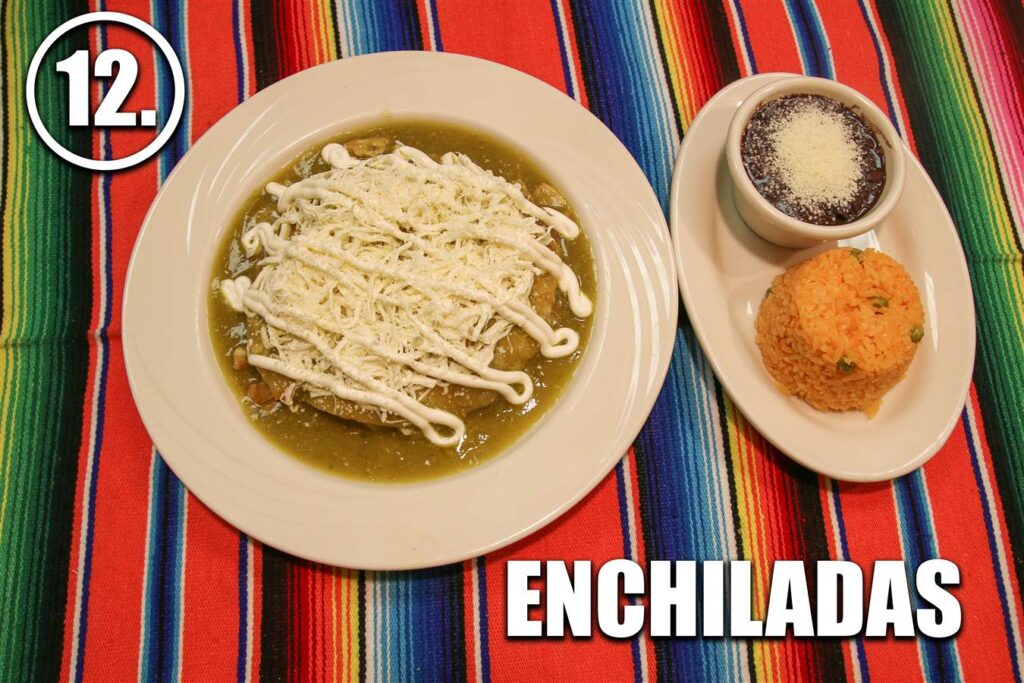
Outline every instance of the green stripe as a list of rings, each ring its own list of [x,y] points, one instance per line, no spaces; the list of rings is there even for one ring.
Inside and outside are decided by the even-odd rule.
[[[1024,366],[1024,323],[1021,319],[1021,249],[1017,241],[987,122],[982,118],[975,84],[959,71],[967,61],[946,4],[879,3],[879,10],[890,39],[920,158],[942,194],[958,228],[971,272],[978,317],[978,356],[975,379],[989,443],[992,450],[995,477],[1002,498],[1018,576],[1024,576]]]
[[[0,604],[0,672],[12,680],[56,677],[60,670],[71,534],[85,388],[89,357],[88,328],[91,303],[91,176],[67,165],[39,142],[28,123],[22,88],[12,87],[3,95],[14,116],[4,120],[4,134],[12,192],[3,196],[3,210],[12,212],[12,219],[4,225],[5,234],[19,239],[17,279],[4,272],[4,287],[11,287],[15,310],[2,313],[19,320],[4,354],[2,437],[7,471],[0,476],[8,491],[0,544],[0,581],[5,599]],[[36,47],[60,22],[89,10],[85,2],[62,3],[59,7],[12,2],[3,5],[5,66],[18,87]],[[54,63],[75,49],[88,48],[86,33],[80,31],[59,42],[41,68],[36,90],[42,117],[61,142],[81,155],[92,154],[89,132],[60,133],[67,105],[66,82],[54,72]],[[9,156],[15,145],[24,151],[21,160]]]

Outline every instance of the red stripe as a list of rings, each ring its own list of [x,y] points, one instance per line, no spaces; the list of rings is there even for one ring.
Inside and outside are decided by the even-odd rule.
[[[466,674],[466,681],[476,681],[479,675],[476,668],[476,644],[480,636],[477,625],[474,601],[479,598],[474,588],[473,582],[476,571],[473,560],[463,562],[463,617],[465,648]]]
[[[874,19],[874,23],[878,27],[880,46],[885,55],[890,67],[891,87],[894,92],[893,96],[902,114],[900,122],[905,135],[905,141],[912,151],[916,152],[916,143],[907,112],[906,104],[895,67],[895,60],[887,36],[884,31],[873,0],[865,0],[865,4]]]
[[[253,634],[250,654],[252,678],[257,680],[261,668],[262,642],[260,635],[262,631],[262,611],[263,591],[262,580],[263,546],[258,543],[253,543],[251,550],[253,554],[253,566],[251,574],[253,578],[253,587],[250,599],[253,605],[253,613],[249,629]]]
[[[880,64],[873,45],[871,34],[857,3],[827,3],[821,3],[818,9],[832,52],[835,69],[836,79],[858,90],[875,102],[884,111],[886,107],[885,95],[879,75]]]
[[[109,295],[112,311],[105,409],[107,417],[104,439],[98,462],[92,561],[90,576],[85,662],[80,664],[86,677],[111,681],[137,669],[146,538],[151,442],[139,419],[128,388],[119,336],[122,295],[126,269],[135,237],[156,190],[156,165],[153,161],[111,176],[110,199],[111,249],[113,281]],[[151,45],[136,32],[110,27],[107,36],[108,47],[121,47],[133,53],[139,62],[139,77],[125,110],[153,107],[155,76]],[[113,157],[122,157],[148,143],[155,133],[121,131],[111,134]],[[139,0],[121,0],[109,3],[107,9],[126,12],[149,21],[149,3]],[[97,268],[97,277],[102,277],[102,270]]]
[[[325,52],[325,46],[320,44],[319,37],[318,20],[308,8],[300,3],[280,2],[275,6],[276,24],[276,35],[279,59],[280,77],[283,78],[326,61],[328,56]]]
[[[583,558],[591,560],[595,571],[608,560],[622,558],[623,547],[616,481],[613,472],[580,503],[557,521],[524,541],[488,556],[486,568],[488,599],[490,661],[492,681],[558,681],[633,680],[631,641],[614,641],[603,636],[597,629],[591,639],[509,639],[506,635],[506,563],[511,560],[564,560],[571,570],[572,561]]]
[[[567,88],[559,48],[559,36],[550,0],[520,0],[514,3],[496,4],[466,0],[437,0],[437,13],[440,33],[445,51],[475,56],[504,64],[534,76],[565,92]],[[530,50],[521,49],[529,44]]]
[[[640,507],[641,499],[637,466],[637,456],[635,450],[631,446],[627,455],[631,475],[626,485],[630,487],[632,499],[632,511],[636,536],[634,550],[637,562],[643,567],[648,567],[647,560],[645,542],[641,521],[641,511]],[[648,678],[652,680],[657,680],[657,658],[653,639],[648,637],[645,642],[646,658]],[[648,601],[645,596],[642,602],[647,605]]]
[[[756,59],[758,71],[762,73],[773,72],[789,72],[802,73],[802,64],[792,28],[781,2],[775,3],[761,2],[757,0],[747,0],[738,2],[742,9],[752,52]]]
[[[181,669],[182,680],[231,680],[236,676],[239,628],[238,535],[236,531],[211,512],[190,494],[187,501],[188,509],[187,540],[185,559],[184,620]]]
[[[81,439],[77,462],[78,467],[72,524],[72,534],[68,559],[69,565],[60,679],[68,680],[70,676],[70,659],[78,643],[74,642],[74,622],[77,604],[78,565],[80,561],[80,547],[82,536],[82,506],[85,493],[87,464],[92,455],[90,448],[91,423],[94,417],[93,405],[95,398],[95,386],[98,356],[96,345],[92,343],[90,347],[81,431]],[[100,245],[103,238],[98,203],[99,176],[94,175],[91,184],[92,201],[90,214],[92,230],[91,268],[93,296],[89,328],[92,332],[98,330],[101,321],[100,298],[96,294],[102,286],[102,264]],[[101,149],[100,136],[94,132],[92,143],[92,156],[98,159]],[[94,31],[89,34],[90,48],[94,53],[97,49],[97,35]],[[94,2],[91,9],[96,10]]]
[[[682,81],[677,85],[686,90],[684,101],[692,102],[693,111],[680,113],[682,119],[687,122],[722,86],[723,78],[719,61],[716,54],[715,39],[706,6],[701,3],[681,3],[677,5],[667,4],[664,9],[667,32],[662,32],[666,40],[675,37],[676,58],[674,68]]]
[[[429,0],[417,0],[417,17],[419,25],[421,41],[424,50],[431,50],[432,39],[428,17],[430,11]]]
[[[188,32],[190,84],[193,141],[237,105],[237,84],[240,77],[241,64],[237,64],[233,37],[235,30],[231,3],[225,2],[209,3],[189,3],[187,20]],[[225,36],[224,40],[210,40],[210,35]]]
[[[184,620],[182,675],[185,680],[211,679],[227,680],[236,676],[237,664],[239,615],[237,607],[240,593],[237,551],[239,543],[237,532],[189,494],[187,538],[185,561]],[[188,6],[189,53],[192,112],[192,136],[196,140],[213,124],[236,105],[238,71],[233,40],[203,40],[210,35],[233,36],[234,28],[231,3],[193,3]]]
[[[963,605],[963,627],[957,638],[963,671],[980,680],[1012,680],[1014,674],[1009,642],[1003,619],[1003,612],[997,586],[999,581],[985,531],[984,506],[980,491],[974,484],[974,473],[962,423],[941,451],[924,467],[939,556],[957,564],[961,572],[961,588],[955,592]],[[982,440],[983,450],[978,456],[990,460],[987,446]],[[968,409],[975,410],[976,398],[972,393]]]
[[[749,531],[757,535],[749,541],[757,551],[750,556],[756,584],[767,590],[774,562],[778,560],[806,559],[813,550],[804,546],[803,534],[797,524],[799,505],[797,498],[797,485],[793,478],[794,465],[764,440],[740,414],[734,413],[736,419],[738,455],[742,467],[747,473],[746,513],[749,524]],[[763,640],[753,645],[762,652],[762,662],[769,670],[760,673],[769,678],[819,678],[812,642],[790,638],[783,640]],[[755,618],[763,619],[767,596],[758,597],[755,592],[754,609]]]
[[[1022,608],[1022,594],[1019,578],[1014,570],[1011,541],[1008,534],[1004,508],[999,489],[993,478],[994,466],[992,452],[989,446],[975,387],[971,385],[968,407],[972,414],[982,448],[978,456],[983,458],[991,486],[992,496],[992,506],[995,518],[993,522],[997,525],[999,538],[1004,551],[1004,556],[1008,565],[1007,570],[1009,585],[1006,589],[1009,610],[1016,615],[1017,624],[1024,624],[1024,608]]]
[[[856,484],[840,483],[839,488],[850,560],[860,565],[864,572],[866,586],[870,585],[874,561],[880,559],[902,559],[903,551],[898,532],[898,522],[891,483],[871,484]],[[868,639],[862,641],[871,677],[884,679],[896,676],[906,681],[923,680],[917,644],[912,640]]]

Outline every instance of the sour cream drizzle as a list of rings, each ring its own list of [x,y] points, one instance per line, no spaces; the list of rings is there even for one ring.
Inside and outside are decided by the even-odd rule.
[[[566,357],[577,349],[580,336],[570,328],[553,329],[529,304],[535,277],[544,271],[553,275],[576,317],[591,316],[593,305],[581,290],[577,274],[549,247],[555,232],[569,240],[579,235],[579,227],[564,214],[531,203],[516,186],[482,169],[462,154],[447,153],[437,162],[418,149],[406,147],[363,161],[352,158],[343,145],[328,144],[320,154],[332,169],[288,185],[269,183],[265,190],[277,200],[278,218],[252,226],[240,239],[249,257],[262,253],[261,270],[252,282],[244,276],[219,283],[227,304],[266,323],[260,342],[266,353],[249,353],[249,364],[284,375],[293,382],[281,399],[289,403],[297,387],[315,396],[331,395],[380,411],[382,418],[404,420],[420,430],[433,444],[455,446],[465,434],[464,422],[454,414],[425,405],[422,400],[430,390],[446,391],[452,385],[496,391],[513,405],[522,404],[532,396],[534,384],[526,372],[491,369],[497,344],[517,325],[538,342],[544,357]]]

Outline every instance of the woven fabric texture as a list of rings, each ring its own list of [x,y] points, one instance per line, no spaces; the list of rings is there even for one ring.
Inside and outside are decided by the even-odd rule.
[[[1024,97],[1024,8],[1016,0],[607,0],[91,0],[4,0],[2,15],[0,330],[0,677],[83,680],[637,680],[1022,680],[1021,579],[1024,574]],[[866,93],[887,113],[934,180],[956,222],[971,272],[978,315],[978,358],[968,402],[949,442],[925,468],[895,481],[871,486],[837,483],[796,466],[758,436],[717,382],[683,312],[669,374],[652,416],[623,461],[584,501],[550,527],[508,549],[458,565],[403,574],[350,571],[301,562],[240,535],[187,492],[154,450],[132,403],[122,358],[120,305],[130,251],[150,202],[188,146],[238,103],[281,78],[322,62],[386,50],[442,50],[484,57],[527,72],[562,90],[593,112],[623,141],[666,204],[675,153],[697,111],[721,86],[754,72],[791,71],[838,79]],[[508,640],[505,635],[505,561],[516,559],[744,559],[753,561],[755,604],[763,605],[773,560],[850,559],[869,570],[874,560],[946,558],[960,565],[964,626],[954,639],[763,640],[653,639]],[[29,123],[24,100],[25,73],[37,45],[63,20],[95,9],[127,12],[149,22],[168,38],[183,61],[187,91],[183,122],[158,156],[128,171],[96,175],[65,164],[43,146]],[[142,37],[114,29],[70,35],[66,43],[99,50],[106,40],[133,48],[145,75],[129,101],[169,104],[171,81]],[[75,129],[60,140],[86,156],[118,157],[143,144],[144,134]],[[50,67],[36,90],[57,111],[66,106],[67,83]]]

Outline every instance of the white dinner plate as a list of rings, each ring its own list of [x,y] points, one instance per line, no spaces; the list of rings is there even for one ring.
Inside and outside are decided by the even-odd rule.
[[[658,201],[637,164],[611,132],[577,103],[539,80],[503,66],[468,57],[426,53],[388,53],[338,61],[307,70],[267,88],[229,113],[195,144],[163,186],[146,219],[132,257],[124,301],[124,351],[132,391],[143,420],[165,461],[195,495],[234,526],[271,546],[314,561],[356,568],[395,569],[440,565],[479,555],[524,537],[564,513],[602,479],[625,452],[648,415],[667,371],[678,316],[671,240]],[[218,368],[207,332],[207,299],[216,250],[234,215],[247,198],[298,153],[331,136],[389,113],[456,121],[504,138],[538,162],[571,200],[592,243],[597,273],[597,292],[592,337],[574,377],[557,404],[506,452],[482,465],[450,477],[421,483],[379,485],[343,479],[307,466],[268,443],[248,421]]]
[[[676,163],[671,195],[671,221],[682,297],[692,325],[722,384],[743,414],[775,446],[806,467],[834,478],[853,481],[878,481],[894,478],[920,467],[945,443],[963,409],[973,369],[975,348],[975,318],[972,291],[964,256],[954,225],[938,192],[909,150],[906,185],[898,207],[877,230],[839,244],[881,250],[902,262],[921,291],[926,314],[925,337],[905,378],[885,396],[879,412],[871,419],[861,413],[824,413],[779,392],[762,365],[755,339],[755,318],[766,289],[781,271],[837,244],[832,242],[811,249],[797,250],[774,246],[755,235],[736,213],[732,198],[732,186],[724,158],[724,144],[732,115],[746,96],[784,74],[766,74],[738,80],[715,95],[698,114],[686,135]]]

